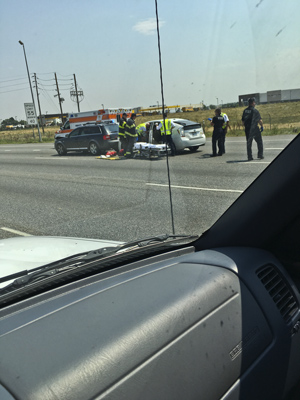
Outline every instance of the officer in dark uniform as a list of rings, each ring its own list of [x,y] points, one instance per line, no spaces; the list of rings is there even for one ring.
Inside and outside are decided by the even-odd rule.
[[[247,151],[248,161],[253,161],[252,152],[252,145],[253,139],[256,141],[258,149],[258,159],[264,159],[263,152],[263,145],[261,133],[263,130],[263,122],[260,115],[259,111],[255,109],[256,102],[254,98],[250,98],[248,101],[248,107],[243,111],[242,120],[243,124],[244,124],[247,143]],[[259,130],[258,123],[261,127]]]
[[[211,157],[220,156],[222,156],[224,152],[224,137],[223,126],[225,122],[224,118],[221,114],[221,110],[222,109],[218,108],[215,111],[215,115],[212,120],[211,124],[214,128],[212,138],[212,148],[213,154],[212,152]],[[217,143],[218,145],[218,154],[217,151]]]

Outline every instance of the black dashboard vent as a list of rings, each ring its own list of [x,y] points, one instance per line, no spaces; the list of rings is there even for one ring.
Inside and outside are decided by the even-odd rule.
[[[280,312],[285,321],[288,323],[299,309],[296,299],[293,293],[288,284],[280,273],[275,267],[271,265],[267,265],[257,271],[257,275],[269,293]]]

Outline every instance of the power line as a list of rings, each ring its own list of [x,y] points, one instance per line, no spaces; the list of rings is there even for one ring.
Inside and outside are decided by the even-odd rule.
[[[38,81],[38,85],[40,85],[44,87],[45,86],[56,86],[54,82],[54,84],[43,84],[39,82]]]
[[[21,80],[25,80],[29,78],[26,77],[24,78],[20,78],[12,79],[4,80],[0,80],[0,83],[4,82],[4,83],[12,81]]]
[[[64,77],[73,76],[72,74],[65,75],[58,73],[57,74]]]
[[[53,79],[44,79],[37,77],[37,80],[46,81],[52,81],[55,79],[51,78]]]
[[[12,92],[23,90],[27,89],[26,90],[30,87],[28,86],[25,88],[23,88],[11,90],[2,92],[0,92],[0,94]]]
[[[59,111],[57,104],[53,101],[50,95],[43,89],[41,89],[41,93],[44,97],[46,100],[47,101],[50,103],[48,104],[53,103],[50,105],[54,106],[57,111]]]
[[[9,85],[4,86],[0,87],[0,89],[4,88],[9,87],[17,86],[26,84],[26,82],[22,82],[24,83],[20,83]]]

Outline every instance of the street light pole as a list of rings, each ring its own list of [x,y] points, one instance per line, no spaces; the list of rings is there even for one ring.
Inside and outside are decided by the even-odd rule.
[[[216,96],[217,103],[217,107],[219,103],[218,101],[218,98]]]
[[[37,122],[38,131],[39,137],[39,141],[42,142],[42,140],[39,126],[39,122],[37,116],[36,110],[33,93],[30,77],[28,65],[27,60],[24,43],[23,42],[19,40],[19,43],[23,48],[25,60],[27,71],[29,82],[31,93],[32,99],[35,115]]]

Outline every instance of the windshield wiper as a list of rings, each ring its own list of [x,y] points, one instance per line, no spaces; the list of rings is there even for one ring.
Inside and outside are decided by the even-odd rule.
[[[161,235],[153,236],[128,242],[121,246],[118,251],[124,249],[136,246],[141,247],[143,247],[156,242],[164,242],[169,239],[173,239],[175,240],[177,239],[182,240],[187,239],[191,240],[195,239],[195,240],[200,236],[196,235],[179,235],[181,234],[175,235],[163,234]]]
[[[23,270],[13,274],[7,275],[4,277],[0,278],[0,284],[11,280],[16,279],[15,283],[16,282],[22,283],[22,279],[17,279],[15,278],[25,277],[36,272],[38,273],[47,271],[57,267],[63,267],[69,264],[69,263],[74,264],[78,258],[78,262],[91,260],[91,259],[103,256],[108,253],[113,253],[112,249],[117,249],[121,246],[112,246],[110,247],[102,248],[91,251],[79,253],[66,257],[57,261],[52,262],[29,270]],[[26,281],[26,278],[23,279]],[[1,289],[0,292],[1,294]]]
[[[158,241],[159,245],[171,239],[171,243],[184,240],[192,241],[197,239],[200,236],[194,235],[172,235],[164,234],[151,237],[149,237],[128,242],[122,245],[107,247],[73,255],[57,261],[30,270],[26,270],[13,274],[1,278],[0,283],[6,282],[15,279],[14,281],[1,289],[0,290],[0,296],[8,293],[28,285],[28,284],[46,279],[54,276],[60,273],[65,273],[80,267],[89,262],[94,261],[101,260],[106,257],[113,255],[123,255],[128,251],[132,251],[149,246],[153,247]]]

